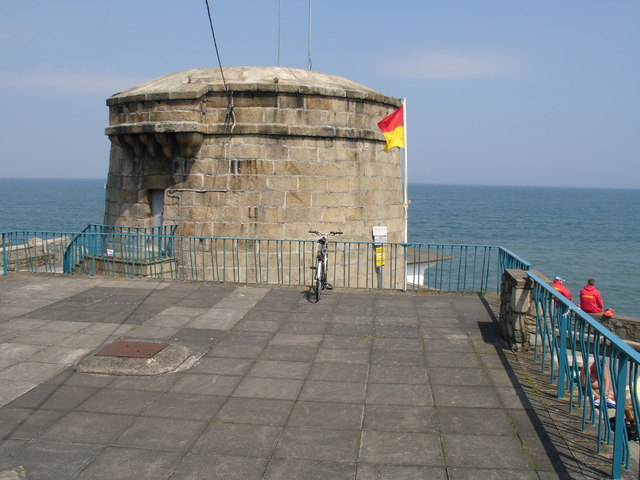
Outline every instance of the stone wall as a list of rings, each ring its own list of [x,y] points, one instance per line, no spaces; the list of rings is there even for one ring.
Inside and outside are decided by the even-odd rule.
[[[529,278],[526,271],[517,269],[507,269],[503,275],[501,289],[499,324],[503,336],[513,350],[527,350],[532,346],[535,335],[536,319],[535,304],[532,297],[533,282]]]
[[[609,318],[602,316],[599,319],[600,323],[616,334],[616,335],[625,340],[638,350],[640,346],[640,319],[636,318],[618,315],[614,315],[613,317]]]

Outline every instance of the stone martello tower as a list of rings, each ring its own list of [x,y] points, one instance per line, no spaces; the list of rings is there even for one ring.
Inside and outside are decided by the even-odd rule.
[[[224,69],[225,86],[219,69],[197,69],[173,73],[114,95],[108,99],[110,121],[106,133],[112,143],[105,209],[105,224],[138,227],[178,224],[177,235],[202,237],[283,238],[309,238],[308,229],[342,230],[346,241],[371,241],[372,226],[387,225],[389,242],[403,242],[404,217],[400,157],[398,151],[383,152],[384,140],[376,123],[401,105],[400,101],[341,77],[300,69],[265,67],[230,67]]]

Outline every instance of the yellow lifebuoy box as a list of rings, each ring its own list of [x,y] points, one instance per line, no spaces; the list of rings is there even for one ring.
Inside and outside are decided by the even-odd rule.
[[[375,248],[375,255],[376,267],[379,267],[384,266],[385,262],[385,248],[381,246]]]

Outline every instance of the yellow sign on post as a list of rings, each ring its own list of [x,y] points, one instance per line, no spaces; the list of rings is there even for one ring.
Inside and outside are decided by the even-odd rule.
[[[379,267],[384,266],[385,262],[385,248],[381,246],[375,248],[375,253],[376,267]]]

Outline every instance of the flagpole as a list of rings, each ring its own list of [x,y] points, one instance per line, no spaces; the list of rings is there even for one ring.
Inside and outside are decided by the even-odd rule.
[[[408,181],[407,177],[408,173],[408,157],[407,150],[408,152],[407,141],[407,123],[406,119],[407,115],[406,104],[406,98],[403,98],[402,101],[403,108],[404,142],[404,170],[403,201],[405,213],[404,214],[404,219],[405,223],[404,230],[404,243],[408,243]]]
[[[407,115],[406,102],[406,98],[402,98],[403,111],[404,153],[404,175],[403,196],[404,218],[404,243],[407,244],[408,240],[408,177],[408,157],[407,150],[408,152],[407,135],[407,123],[406,119]],[[404,268],[403,291],[406,291],[407,283],[407,248],[405,245],[404,252]]]

